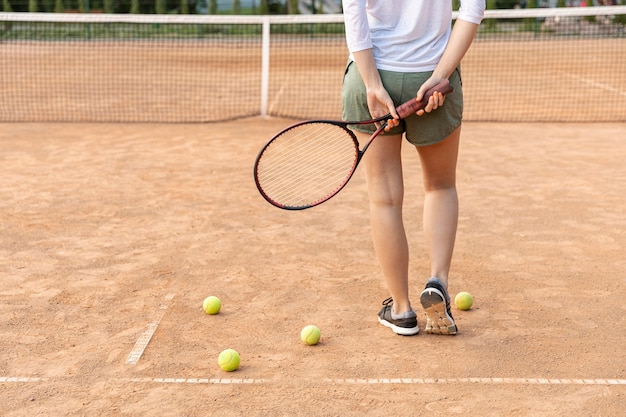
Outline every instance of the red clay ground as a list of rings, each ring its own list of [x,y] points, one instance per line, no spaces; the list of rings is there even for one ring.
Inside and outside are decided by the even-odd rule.
[[[476,297],[473,310],[455,313],[461,333],[451,338],[424,334],[401,338],[375,322],[380,303],[387,295],[370,241],[365,187],[361,170],[341,194],[323,206],[304,212],[285,212],[268,205],[257,193],[252,178],[252,163],[261,144],[289,121],[252,119],[208,125],[90,124],[1,124],[0,131],[0,413],[4,416],[202,416],[459,415],[492,416],[620,416],[626,408],[626,352],[623,347],[626,252],[626,148],[624,124],[466,124],[458,172],[461,213],[450,291],[468,291]],[[411,241],[414,305],[428,272],[421,232],[421,184],[416,153],[406,146],[407,176],[406,219]],[[240,351],[241,369],[227,374],[217,367],[217,354],[227,347]],[[300,328],[312,322],[322,328],[322,342],[313,348],[299,341]],[[221,314],[208,317],[200,308],[207,295],[218,295],[224,303]],[[134,365],[127,362],[138,340],[157,323],[156,331]]]

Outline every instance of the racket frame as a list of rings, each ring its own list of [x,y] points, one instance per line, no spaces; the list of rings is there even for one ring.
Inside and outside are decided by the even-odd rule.
[[[309,120],[296,123],[289,126],[276,133],[260,150],[255,160],[254,167],[254,178],[256,186],[258,190],[265,200],[274,206],[286,210],[302,210],[314,207],[327,201],[336,195],[345,187],[352,177],[358,166],[364,154],[373,141],[386,127],[389,120],[393,118],[391,113],[377,118],[363,121],[313,120]],[[356,153],[356,157],[352,167],[342,184],[339,185],[336,190],[329,195],[318,200],[305,205],[300,205],[296,206],[286,205],[276,201],[265,192],[259,179],[258,170],[259,164],[266,150],[278,139],[285,133],[300,126],[315,123],[329,124],[343,128],[351,138],[355,147]],[[399,118],[402,119],[426,107],[429,99],[435,92],[439,92],[445,95],[451,93],[453,90],[448,80],[444,81],[428,90],[420,101],[413,99],[406,102],[396,108]],[[380,123],[376,131],[372,134],[367,142],[361,147],[356,136],[351,129],[348,128],[349,125],[364,125]]]
[[[374,139],[384,130],[391,115],[385,115],[385,116],[366,121],[353,122],[349,122],[330,120],[309,120],[297,123],[289,126],[275,134],[263,147],[256,158],[254,166],[254,178],[256,186],[259,192],[265,200],[274,206],[286,210],[303,210],[309,208],[314,207],[327,201],[339,193],[345,187],[352,177],[358,166],[365,152]],[[275,140],[279,138],[285,133],[300,126],[315,123],[334,125],[343,129],[349,136],[353,143],[355,151],[355,156],[354,163],[344,181],[329,195],[305,205],[286,205],[275,200],[265,192],[259,179],[258,171],[258,167],[264,153],[272,144]],[[361,148],[358,140],[353,131],[348,128],[348,125],[361,125],[375,123],[382,122],[375,132],[372,134],[366,144]]]

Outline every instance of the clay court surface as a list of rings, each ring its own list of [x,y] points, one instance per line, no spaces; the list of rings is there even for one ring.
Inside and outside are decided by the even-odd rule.
[[[332,416],[391,415],[436,416],[620,416],[626,408],[626,354],[623,335],[626,265],[625,124],[465,124],[458,181],[461,206],[458,237],[450,285],[451,295],[468,290],[476,299],[472,311],[453,311],[461,332],[455,336],[397,336],[375,321],[380,303],[388,296],[371,245],[366,191],[362,169],[344,191],[325,205],[303,212],[284,212],[269,205],[257,194],[251,171],[258,148],[289,120],[250,118],[224,124],[0,124],[0,413],[4,416]],[[418,295],[429,273],[420,226],[422,193],[416,153],[406,146],[406,221],[411,243],[412,299],[424,326]],[[217,356],[224,348],[238,349],[243,362],[232,374],[219,370]],[[313,348],[300,343],[299,332],[306,324],[316,324],[322,330],[322,342]],[[220,315],[207,316],[200,307],[207,295],[218,295],[224,304]]]

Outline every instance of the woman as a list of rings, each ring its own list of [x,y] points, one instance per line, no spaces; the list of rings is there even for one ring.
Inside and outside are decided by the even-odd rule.
[[[384,301],[378,317],[380,323],[403,335],[415,335],[420,329],[409,298],[409,261],[408,244],[402,216],[404,190],[401,157],[402,135],[417,149],[421,165],[425,193],[423,213],[424,230],[430,257],[431,275],[420,298],[426,317],[426,332],[440,334],[457,334],[457,329],[450,310],[450,299],[447,291],[448,279],[458,220],[458,204],[455,180],[463,101],[459,64],[473,40],[484,13],[485,0],[462,0],[458,18],[452,30],[452,2],[443,0],[343,0],[346,36],[351,58],[345,73],[342,95],[344,120],[365,120],[391,113],[395,119],[391,120],[384,135],[372,143],[364,159],[370,203],[371,226],[374,246],[391,297]],[[438,93],[432,95],[425,110],[399,121],[394,107],[413,97],[420,101],[425,91],[448,78],[456,91],[445,97]],[[360,140],[366,139],[373,131],[366,126],[353,126]]]

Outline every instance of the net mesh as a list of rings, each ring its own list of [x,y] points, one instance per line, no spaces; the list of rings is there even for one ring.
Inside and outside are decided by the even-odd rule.
[[[0,13],[0,121],[129,122],[210,122],[260,115],[305,119],[318,118],[338,119],[341,115],[341,84],[347,57],[342,15],[262,16],[137,15],[24,13]],[[465,121],[500,121],[549,122],[626,121],[626,6],[488,11],[475,41],[462,64],[465,98]]]

